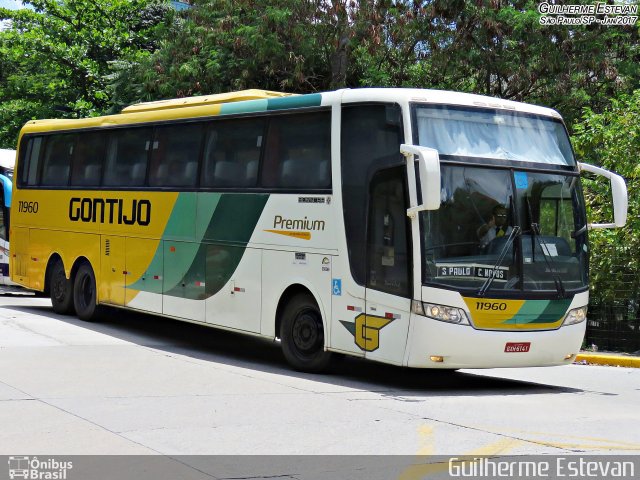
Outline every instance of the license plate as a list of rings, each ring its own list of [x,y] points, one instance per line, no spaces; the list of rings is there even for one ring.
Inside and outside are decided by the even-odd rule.
[[[512,342],[508,342],[505,346],[505,350],[503,350],[507,353],[525,352],[529,351],[531,344],[530,342],[518,342],[520,343]]]

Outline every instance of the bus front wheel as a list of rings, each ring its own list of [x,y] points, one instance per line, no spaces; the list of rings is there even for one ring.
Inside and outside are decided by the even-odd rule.
[[[327,367],[331,359],[331,353],[324,350],[325,338],[322,319],[319,309],[313,297],[309,293],[297,296],[290,300],[284,310],[281,324],[280,335],[283,353],[288,363],[297,370],[308,372],[320,372]]]
[[[58,258],[51,266],[49,281],[49,288],[53,309],[57,314],[73,314],[73,291],[71,279],[67,279],[62,261]]]
[[[75,278],[73,292],[74,303],[77,316],[81,319],[87,321],[92,321],[96,319],[97,312],[96,293],[96,284],[94,272],[90,265],[83,263],[77,271]]]

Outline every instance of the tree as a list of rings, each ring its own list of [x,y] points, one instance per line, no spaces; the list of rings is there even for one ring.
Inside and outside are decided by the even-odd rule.
[[[640,234],[640,200],[636,193],[640,188],[640,165],[637,161],[640,157],[640,90],[636,90],[632,95],[621,95],[618,99],[611,100],[611,106],[601,113],[596,113],[590,108],[585,109],[582,121],[576,125],[573,140],[575,150],[580,161],[591,163],[616,172],[625,178],[629,194],[629,207],[627,224],[623,229],[603,230],[592,230],[589,235],[591,253],[590,257],[592,290],[597,298],[602,301],[610,301],[637,298],[640,291]],[[592,221],[611,221],[612,217],[610,194],[609,189],[602,182],[584,181],[588,205],[588,214]]]
[[[609,99],[622,92],[629,93],[640,86],[640,46],[638,26],[607,26],[596,24],[581,26],[542,26],[537,9],[539,2],[530,0],[487,0],[478,2],[433,0],[422,2],[394,2],[385,12],[386,18],[374,35],[367,37],[356,49],[356,61],[360,66],[360,84],[436,88],[471,92],[508,99],[546,105],[560,110],[570,125],[579,118],[583,108],[589,106],[598,112],[608,105]],[[592,4],[592,0],[581,0],[572,3]]]
[[[166,3],[155,0],[31,0],[26,2],[34,8],[14,11],[0,9],[0,21],[8,19],[10,27],[0,33],[0,133],[0,146],[15,147],[19,127],[29,119],[48,117],[75,117],[101,114],[110,104],[106,88],[112,73],[111,62],[121,59],[137,59],[147,56],[155,49],[158,25],[170,18],[170,9]]]
[[[367,34],[366,25],[373,17],[373,12],[387,1],[357,2],[349,0],[211,0],[194,2],[194,7],[186,11],[182,20],[169,28],[159,50],[151,57],[129,65],[123,64],[113,83],[115,103],[123,105],[134,101],[222,92],[250,88],[257,88],[305,93],[346,86],[351,73],[351,43]]]
[[[535,0],[422,0],[197,0],[180,21],[165,31],[161,47],[154,55],[139,62],[121,64],[111,92],[117,106],[143,100],[212,93],[249,88],[260,88],[304,93],[346,87],[371,86],[395,86],[457,90],[546,105],[561,110],[570,127],[586,105],[600,112],[612,97],[640,88],[640,45],[637,26],[542,26]],[[578,0],[577,3],[592,4],[591,0]]]

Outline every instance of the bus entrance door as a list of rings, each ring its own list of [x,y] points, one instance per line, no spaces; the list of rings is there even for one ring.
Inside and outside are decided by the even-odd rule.
[[[368,221],[366,311],[363,329],[356,329],[364,338],[365,357],[402,365],[408,332],[410,305],[410,272],[411,258],[407,232],[408,231],[406,190],[403,166],[381,170],[373,178],[371,184]]]

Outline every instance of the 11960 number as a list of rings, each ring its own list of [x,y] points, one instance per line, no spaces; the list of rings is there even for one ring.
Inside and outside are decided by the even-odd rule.
[[[479,310],[503,311],[507,309],[507,305],[506,303],[498,302],[476,302],[476,309]]]
[[[37,213],[39,208],[39,205],[37,201],[19,201],[18,204],[18,211],[22,213]]]

